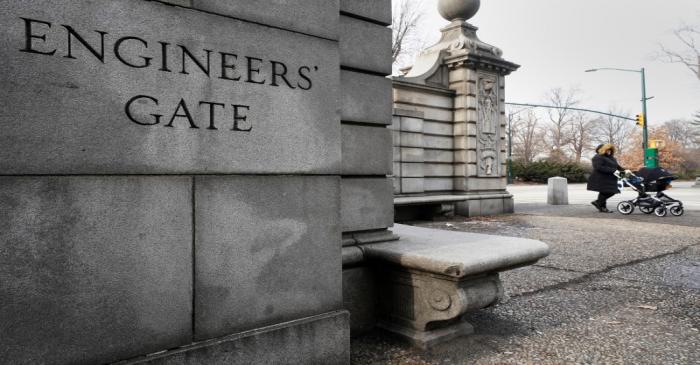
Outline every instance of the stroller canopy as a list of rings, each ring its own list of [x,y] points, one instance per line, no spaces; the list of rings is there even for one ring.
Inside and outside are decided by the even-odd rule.
[[[660,167],[654,168],[648,168],[646,167],[639,170],[636,175],[642,177],[646,181],[653,181],[665,178],[672,180],[676,178],[672,173],[665,169]]]

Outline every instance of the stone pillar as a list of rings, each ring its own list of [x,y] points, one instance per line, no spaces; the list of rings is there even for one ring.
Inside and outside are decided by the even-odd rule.
[[[349,364],[349,314],[343,301],[341,233],[345,231],[384,230],[392,223],[389,144],[390,86],[375,64],[359,65],[351,55],[375,54],[380,47],[389,50],[391,34],[383,25],[339,16],[363,5],[358,2],[303,0],[291,2],[255,1],[192,1],[94,0],[0,1],[0,57],[0,106],[0,308],[0,364],[109,364],[118,362],[164,364],[274,364],[285,363]],[[355,93],[364,88],[381,95],[355,109]],[[362,113],[379,110],[385,117],[368,120]],[[389,74],[391,61],[375,61]]]
[[[407,69],[405,76],[394,79],[394,108],[412,108],[425,111],[426,118],[444,123],[445,111],[451,110],[450,122],[452,130],[451,151],[453,155],[450,186],[441,181],[441,189],[436,189],[440,194],[465,195],[464,199],[456,204],[456,213],[469,216],[499,214],[512,211],[512,197],[506,190],[506,184],[505,77],[520,66],[503,59],[501,50],[481,41],[476,35],[478,28],[466,22],[478,11],[480,2],[475,0],[441,0],[438,5],[441,15],[452,23],[441,30],[442,38],[437,44],[421,52],[412,68]],[[445,103],[445,90],[452,103]],[[426,193],[430,191],[426,177]],[[426,148],[431,147],[426,139]]]

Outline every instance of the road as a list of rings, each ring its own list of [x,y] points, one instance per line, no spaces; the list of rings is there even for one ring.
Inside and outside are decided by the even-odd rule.
[[[508,191],[512,193],[516,204],[531,203],[546,203],[547,199],[547,185],[517,185],[508,185]],[[667,195],[682,201],[686,210],[700,210],[700,188],[692,188],[693,182],[687,181],[673,182],[673,188],[668,191]],[[573,205],[590,204],[590,202],[596,198],[597,193],[586,190],[586,184],[569,184],[568,195],[569,193],[569,203]],[[625,189],[624,193],[613,196],[608,202],[608,208],[613,210],[621,200],[633,199],[637,194],[630,189]]]

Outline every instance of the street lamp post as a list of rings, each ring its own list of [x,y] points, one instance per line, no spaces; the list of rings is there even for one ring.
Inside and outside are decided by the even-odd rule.
[[[647,125],[649,120],[647,112],[647,100],[648,100],[646,92],[646,85],[645,68],[641,68],[641,70],[630,69],[610,68],[595,68],[584,71],[587,72],[594,72],[604,70],[616,71],[629,72],[633,72],[641,74],[642,102],[642,113],[644,121],[642,126],[643,136],[643,140],[644,160],[645,166],[651,166],[652,161],[648,161],[647,155],[647,151],[649,147],[648,138],[648,129]],[[655,161],[652,163],[655,165]]]
[[[512,119],[509,115],[508,122],[508,145],[507,174],[507,184],[513,184],[512,167]]]
[[[647,110],[647,104],[646,87],[645,72],[645,68],[641,68],[642,95],[642,108],[643,108],[642,112],[644,117],[643,130],[643,148],[645,152],[649,146],[648,139],[648,134],[647,123],[648,119]],[[646,155],[645,158],[646,161]]]

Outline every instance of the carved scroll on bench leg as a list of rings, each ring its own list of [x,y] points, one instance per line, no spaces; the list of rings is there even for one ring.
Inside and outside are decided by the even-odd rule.
[[[461,316],[470,310],[480,309],[495,304],[502,293],[502,287],[497,273],[460,279],[409,270],[391,269],[380,269],[378,276],[380,280],[379,298],[382,315],[381,327],[404,336],[418,346],[426,348],[436,343],[473,332],[472,326],[461,320]]]

